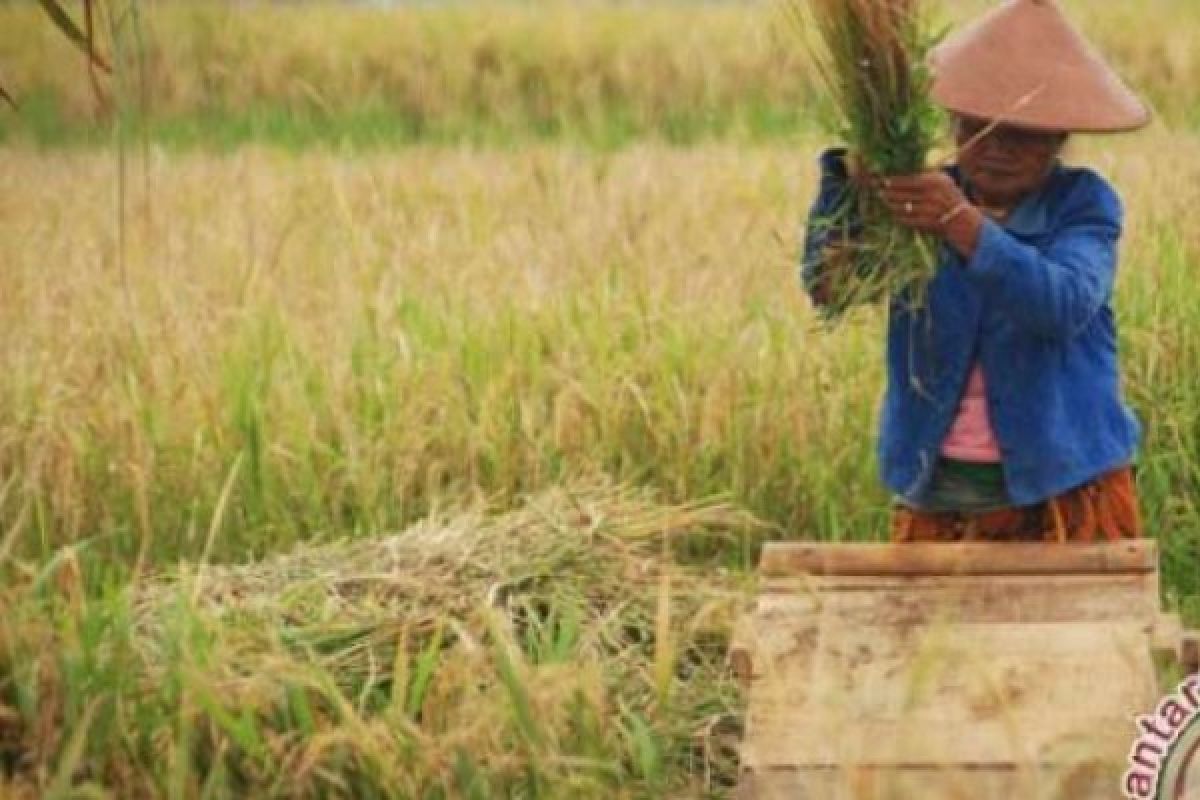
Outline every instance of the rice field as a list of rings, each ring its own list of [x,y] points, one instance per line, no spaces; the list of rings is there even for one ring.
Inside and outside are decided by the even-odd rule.
[[[152,7],[153,109],[119,136],[92,113],[85,75],[26,4],[0,5],[0,80],[27,105],[0,128],[0,568],[0,797],[724,797],[730,792],[741,706],[723,657],[731,619],[751,588],[756,547],[766,538],[875,539],[884,537],[888,499],[875,479],[872,430],[882,375],[882,320],[867,310],[836,331],[820,324],[795,280],[799,227],[813,194],[818,135],[796,50],[772,32],[770,6],[459,6],[392,11],[209,5]],[[1187,2],[1095,5],[1088,26],[1159,104],[1162,120],[1140,135],[1073,140],[1067,158],[1103,170],[1121,190],[1128,214],[1117,300],[1126,393],[1147,429],[1140,470],[1144,512],[1163,546],[1167,604],[1200,622],[1200,314],[1193,269],[1200,251],[1200,137],[1191,126],[1198,17]],[[426,124],[358,146],[361,118],[386,127],[420,113]],[[495,50],[495,83],[470,77],[486,41]],[[1156,9],[1146,36],[1118,36],[1137,9]],[[285,126],[235,129],[254,110],[275,109]],[[313,142],[302,135],[314,96],[328,106]]]
[[[48,144],[109,144],[111,130],[93,125],[121,108],[130,120],[144,122],[155,138],[170,145],[227,149],[264,138],[296,148],[319,144],[360,148],[432,141],[517,148],[530,139],[577,141],[610,149],[650,138],[685,145],[709,139],[782,141],[814,128],[814,115],[830,113],[784,2],[615,4],[594,0],[524,4],[490,0],[379,8],[370,4],[156,3],[113,0],[98,5],[102,49],[117,64],[119,80],[98,100],[77,51],[46,23],[36,3],[0,2],[0,83],[22,104],[19,113],[0,115],[0,138]],[[1200,7],[1189,0],[1063,1],[1122,72],[1172,124],[1193,126],[1200,116]],[[988,5],[987,0],[940,0],[944,25],[970,16]]]

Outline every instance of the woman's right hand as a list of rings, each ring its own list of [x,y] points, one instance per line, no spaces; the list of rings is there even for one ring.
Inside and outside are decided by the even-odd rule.
[[[961,189],[949,175],[939,170],[929,170],[915,175],[882,177],[878,182],[879,195],[898,223],[918,231],[940,237],[967,259],[974,254],[983,221],[982,214],[966,197]]]

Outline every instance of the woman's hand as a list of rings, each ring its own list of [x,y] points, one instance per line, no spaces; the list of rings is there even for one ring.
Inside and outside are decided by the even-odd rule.
[[[913,229],[938,236],[952,246],[965,258],[970,258],[974,253],[984,219],[981,211],[969,202],[950,176],[940,171],[927,171],[916,175],[883,177],[876,179],[880,197],[898,222]]]

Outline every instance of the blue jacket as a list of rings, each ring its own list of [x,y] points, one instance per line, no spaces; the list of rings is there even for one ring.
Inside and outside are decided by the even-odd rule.
[[[877,446],[882,481],[909,502],[920,506],[944,439],[951,427],[972,361],[979,358],[985,373],[990,420],[1001,451],[1009,496],[1015,505],[1032,505],[1133,461],[1142,434],[1138,421],[1122,399],[1119,382],[1116,332],[1111,302],[1122,221],[1121,201],[1108,183],[1095,172],[1056,165],[1042,189],[1024,199],[1003,225],[986,220],[973,258],[965,260],[949,247],[942,246],[939,267],[929,290],[927,312],[914,314],[897,301],[890,303],[887,339],[887,382]],[[832,150],[821,155],[822,184],[808,220],[800,275],[810,294],[821,265],[821,253],[829,228],[814,222],[828,216],[846,185],[842,151]],[[954,168],[947,172],[962,183]]]

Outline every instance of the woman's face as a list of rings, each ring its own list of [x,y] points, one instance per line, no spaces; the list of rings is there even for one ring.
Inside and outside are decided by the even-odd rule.
[[[959,150],[958,164],[971,187],[985,204],[1009,208],[1014,206],[1027,194],[1037,189],[1049,174],[1066,138],[1066,134],[1041,132],[1001,125],[988,129],[992,121],[960,116],[955,118],[955,138]]]

